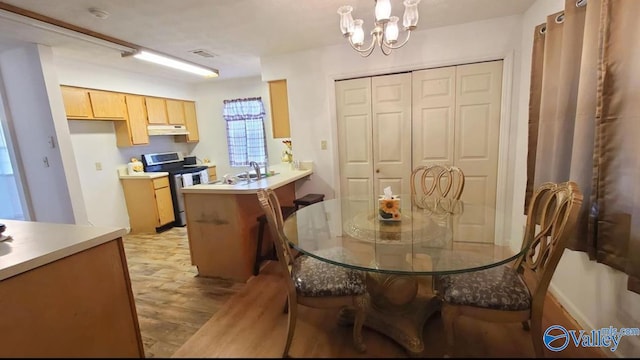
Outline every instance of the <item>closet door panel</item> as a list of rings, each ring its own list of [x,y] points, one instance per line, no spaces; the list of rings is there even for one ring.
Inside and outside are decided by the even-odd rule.
[[[456,86],[455,67],[442,68],[413,71],[412,76],[412,133],[413,143],[412,168],[433,163],[453,165],[454,159],[454,118],[455,114]]]
[[[389,75],[373,77],[371,81],[372,93],[372,108],[374,179],[374,194],[382,194],[385,187],[390,186],[393,194],[406,194],[410,193],[409,177],[412,169],[411,152],[411,73]]]
[[[361,79],[344,80],[336,82],[336,96],[340,173],[340,196],[360,196],[371,197],[373,193],[373,170],[371,100],[371,79],[366,77]]]
[[[476,204],[476,208],[465,205],[465,212],[460,218],[461,240],[471,242],[494,243],[494,233],[498,156],[502,83],[502,61],[456,66],[457,95],[456,99],[454,164],[465,172],[465,188],[461,199],[470,204]],[[479,226],[486,223],[491,226]]]

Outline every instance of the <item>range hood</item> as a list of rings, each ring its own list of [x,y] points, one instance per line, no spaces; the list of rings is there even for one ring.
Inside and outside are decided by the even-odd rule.
[[[148,125],[147,128],[149,136],[162,135],[185,135],[189,134],[189,133],[184,125]]]

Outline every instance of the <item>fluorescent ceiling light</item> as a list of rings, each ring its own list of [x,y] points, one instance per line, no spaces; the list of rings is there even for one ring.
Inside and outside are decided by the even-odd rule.
[[[207,77],[218,77],[218,70],[214,69],[211,69],[189,63],[162,55],[150,52],[146,50],[140,50],[131,54],[123,54],[123,56],[127,56],[131,55],[136,58],[173,68],[200,75]]]

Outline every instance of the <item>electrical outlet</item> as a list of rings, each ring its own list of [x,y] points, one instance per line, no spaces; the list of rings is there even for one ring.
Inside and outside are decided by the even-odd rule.
[[[97,171],[101,171],[102,170],[102,166],[101,162],[96,162],[95,165],[95,167]]]
[[[321,150],[327,150],[327,141],[325,140],[321,140]]]

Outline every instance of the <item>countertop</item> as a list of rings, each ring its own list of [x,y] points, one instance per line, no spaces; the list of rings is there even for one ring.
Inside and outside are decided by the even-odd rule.
[[[0,243],[0,281],[71,255],[110,241],[126,234],[126,230],[122,228],[108,227],[98,227],[83,225],[61,224],[0,219],[0,223],[7,225],[3,235],[9,235],[13,238]]]
[[[168,172],[145,172],[135,173],[135,175],[131,175],[127,174],[127,166],[117,168],[118,172],[119,179],[152,179],[170,175]],[[215,163],[200,163],[202,164],[190,165],[185,166],[187,167],[216,167]]]
[[[313,173],[313,169],[296,170],[290,169],[289,165],[275,165],[269,168],[279,174],[271,176],[258,180],[254,180],[248,184],[246,181],[241,181],[234,185],[222,184],[223,183],[213,184],[201,184],[182,188],[181,192],[185,194],[255,194],[260,189],[275,189],[310,175]]]

